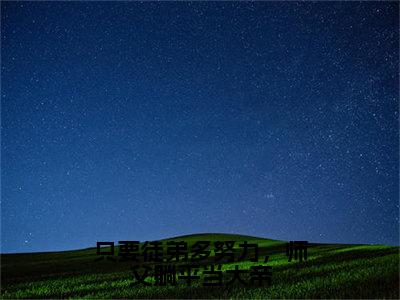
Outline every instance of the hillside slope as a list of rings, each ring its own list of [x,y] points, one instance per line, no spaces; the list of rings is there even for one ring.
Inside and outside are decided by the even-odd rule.
[[[205,287],[199,282],[194,282],[191,287],[180,283],[176,286],[155,286],[133,285],[134,279],[129,262],[115,262],[107,260],[95,261],[97,257],[95,248],[61,252],[13,254],[1,254],[2,285],[1,298],[65,298],[69,297],[108,298],[390,298],[399,299],[399,247],[375,245],[317,244],[309,244],[308,260],[304,262],[293,261],[289,262],[286,256],[286,242],[248,236],[210,233],[182,236],[162,240],[165,246],[168,241],[186,241],[190,247],[195,241],[236,241],[236,251],[239,244],[245,241],[249,243],[258,243],[260,258],[259,263],[247,261],[228,263],[222,263],[222,271],[231,270],[237,265],[242,269],[248,269],[252,266],[267,265],[272,267],[272,280],[270,285],[261,287],[244,287],[239,284],[221,287]],[[266,264],[262,261],[267,254],[270,258]],[[151,276],[147,281],[154,282]]]

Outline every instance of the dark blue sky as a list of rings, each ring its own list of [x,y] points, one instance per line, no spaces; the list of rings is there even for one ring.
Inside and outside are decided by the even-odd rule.
[[[136,2],[72,2],[1,2],[2,152],[1,246],[3,252],[49,251],[95,246],[96,241],[147,240],[200,232],[230,232],[287,240],[308,240],[314,242],[372,243],[398,244],[399,207],[398,74],[399,58],[398,3],[354,2],[303,3],[289,2],[197,2],[140,3]]]

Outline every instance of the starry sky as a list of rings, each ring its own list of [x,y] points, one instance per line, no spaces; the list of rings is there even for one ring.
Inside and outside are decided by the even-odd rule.
[[[399,60],[399,3],[355,2],[300,3],[294,2],[35,2],[2,2],[1,7],[1,124],[2,128],[1,159],[1,252],[52,251],[96,246],[96,241],[148,240],[201,232],[239,233],[284,240],[307,240],[313,242],[367,243],[398,244],[399,208],[398,72]]]

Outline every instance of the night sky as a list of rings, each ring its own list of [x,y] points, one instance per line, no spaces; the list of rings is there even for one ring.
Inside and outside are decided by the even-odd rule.
[[[316,242],[399,244],[399,151],[398,102],[399,30],[398,3],[356,2],[301,3],[291,2],[164,2],[160,3],[120,2],[1,2],[1,98],[2,149],[1,162],[1,252],[52,251],[96,246],[96,241],[148,240],[202,232],[238,233],[284,240],[305,240]]]

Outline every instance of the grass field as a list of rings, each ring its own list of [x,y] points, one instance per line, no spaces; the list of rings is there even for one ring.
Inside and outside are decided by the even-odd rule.
[[[308,258],[306,262],[288,261],[285,251],[286,242],[247,236],[223,234],[199,234],[179,237],[165,240],[186,241],[190,247],[196,240],[223,241],[235,240],[237,245],[241,242],[257,243],[259,247],[260,259],[259,263],[247,261],[222,264],[222,271],[233,269],[236,264],[241,269],[248,269],[253,265],[267,265],[272,267],[272,284],[261,287],[244,287],[239,283],[231,286],[215,287],[204,287],[201,280],[195,281],[190,288],[180,280],[176,286],[155,286],[135,285],[130,262],[94,261],[97,257],[95,248],[72,251],[45,253],[19,254],[1,254],[1,298],[8,298],[264,298],[399,298],[399,247],[378,245],[310,244],[308,250]],[[269,255],[269,262],[263,263],[265,255]],[[145,281],[154,282],[154,278],[150,277]]]

